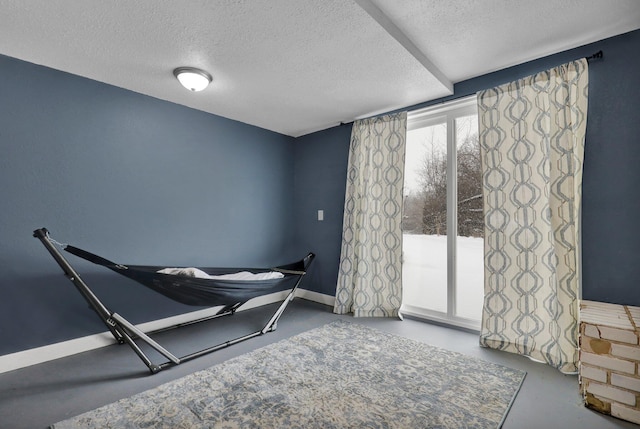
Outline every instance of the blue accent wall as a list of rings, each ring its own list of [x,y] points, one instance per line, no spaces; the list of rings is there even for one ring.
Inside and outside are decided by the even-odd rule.
[[[454,95],[404,109],[413,110],[474,94],[479,91],[512,81],[603,50],[605,59],[592,61],[589,65],[590,85],[583,185],[582,221],[583,225],[583,299],[640,306],[640,55],[640,30],[618,36],[455,84]],[[341,237],[342,209],[349,141],[349,127],[343,126],[298,138],[296,144],[296,184],[298,228],[298,243],[313,243],[317,252],[322,258],[316,269],[322,271],[313,275],[311,288],[323,293],[333,295],[337,278]],[[337,213],[325,210],[325,223],[314,221],[315,208],[332,207]]]
[[[0,268],[0,355],[105,331],[104,325],[95,316],[37,238],[32,238],[32,230],[46,226],[55,239],[81,247],[117,262],[135,264],[205,266],[265,266],[292,261],[307,254],[293,254],[294,164],[293,138],[80,77],[0,55]],[[67,257],[106,304],[136,324],[200,309],[178,304],[107,270],[71,256]]]

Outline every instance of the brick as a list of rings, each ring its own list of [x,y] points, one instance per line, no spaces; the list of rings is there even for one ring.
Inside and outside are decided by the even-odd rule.
[[[600,312],[619,313],[624,312],[624,306],[619,304],[615,304],[602,302],[583,300],[581,303],[580,308],[581,312],[589,313],[594,312]]]
[[[611,402],[597,398],[590,393],[585,393],[585,405],[590,408],[595,410],[601,413],[607,414],[611,414]]]
[[[603,326],[620,329],[627,330],[633,330],[633,326],[630,319],[626,314],[622,315],[616,315],[606,314],[604,315],[598,315],[580,316],[582,322],[589,323],[594,325]]]
[[[636,363],[603,355],[598,355],[586,352],[583,351],[580,355],[581,361],[590,365],[608,369],[629,374],[635,374],[635,364]]]
[[[614,402],[611,406],[611,415],[615,417],[635,423],[640,425],[640,410],[631,408]]]
[[[587,302],[582,304],[580,310],[580,320],[587,323],[631,330],[633,329],[629,316],[624,306],[615,304]]]
[[[620,387],[634,391],[640,394],[640,378],[634,377],[630,377],[617,374],[611,374],[611,384]]]
[[[587,343],[589,351],[590,351],[596,354],[609,354],[611,350],[611,344],[608,340],[594,339],[590,339],[585,343]]]
[[[600,338],[607,339],[626,343],[636,345],[638,344],[638,338],[635,332],[627,330],[612,328],[604,326],[599,326],[600,334]]]
[[[580,370],[580,375],[581,377],[600,382],[605,383],[607,382],[607,371],[600,368],[597,368],[582,364],[581,363]]]
[[[600,338],[600,334],[598,328],[594,325],[588,324],[584,324],[584,331],[583,329],[584,335],[594,338]]]
[[[615,356],[633,360],[640,361],[640,347],[634,347],[613,343],[611,349],[611,354]]]
[[[604,397],[616,402],[620,402],[627,405],[634,406],[636,405],[636,395],[630,392],[606,385],[591,382],[587,385],[586,390],[587,392],[598,397]]]
[[[581,300],[581,304],[580,305],[581,309],[592,308],[609,308],[614,307],[619,305],[620,304],[615,304],[607,303],[599,301],[583,300]]]

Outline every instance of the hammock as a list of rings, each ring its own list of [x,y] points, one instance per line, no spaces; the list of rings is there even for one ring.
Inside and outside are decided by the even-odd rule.
[[[299,262],[270,269],[248,268],[196,268],[212,276],[218,276],[245,271],[257,273],[279,272],[283,274],[280,278],[264,280],[248,280],[244,281],[209,278],[202,278],[176,274],[166,274],[157,272],[166,268],[165,266],[149,266],[117,264],[101,257],[73,246],[67,245],[64,250],[79,257],[112,270],[117,273],[136,281],[145,286],[175,301],[192,306],[210,306],[234,304],[238,302],[245,302],[256,297],[283,290],[298,276],[300,272],[306,270],[305,259]]]
[[[176,357],[138,328],[120,315],[107,309],[53,244],[60,244],[51,238],[45,227],[34,231],[33,235],[40,240],[81,294],[105,324],[119,343],[127,343],[147,366],[151,372],[155,373],[169,366],[178,364],[237,343],[276,330],[277,322],[292,298],[315,255],[310,253],[300,261],[272,268],[196,268],[167,270],[165,266],[127,265],[115,263],[92,253],[69,245],[60,245],[68,252],[83,259],[102,266],[133,280],[173,300],[187,305],[200,306],[222,306],[219,310],[212,315],[165,329],[192,324],[235,313],[238,308],[252,298],[276,292],[290,290],[286,297],[264,327],[258,331],[182,357]],[[137,344],[135,340],[141,340],[170,360],[160,364],[153,363]],[[244,278],[258,277],[260,279],[232,280],[229,276],[242,271]],[[202,277],[186,275],[191,269],[201,273]],[[165,272],[175,270],[181,274],[169,274]],[[263,273],[278,273],[279,275],[267,275]]]

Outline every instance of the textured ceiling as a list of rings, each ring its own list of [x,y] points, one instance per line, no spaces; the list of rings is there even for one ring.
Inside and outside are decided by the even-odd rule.
[[[640,28],[640,0],[327,0],[139,0],[135,1],[73,0],[0,0],[0,54],[36,63],[292,136],[298,136],[356,119],[449,95],[455,82]],[[214,75],[212,85],[198,94],[183,89],[171,73],[178,66],[197,66]]]

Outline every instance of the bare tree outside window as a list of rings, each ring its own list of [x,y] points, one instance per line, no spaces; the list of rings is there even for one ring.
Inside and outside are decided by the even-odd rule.
[[[436,139],[435,133],[428,133],[420,144],[423,148],[422,155],[422,160],[416,172],[418,186],[406,193],[405,200],[403,230],[407,233],[414,233],[432,235],[444,235],[448,232],[446,228],[447,208],[447,153]],[[483,237],[483,223],[482,190],[480,157],[477,132],[464,136],[457,150],[457,193],[458,215],[458,235],[469,237]]]
[[[458,236],[483,238],[484,232],[483,207],[482,194],[482,175],[478,135],[477,130],[474,134],[469,134],[462,139],[457,149],[457,205],[458,209],[457,224],[457,230]]]

